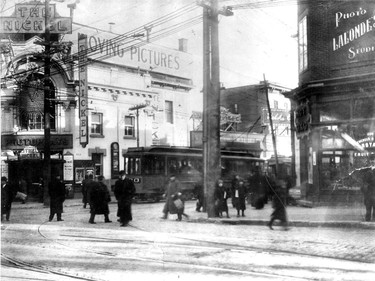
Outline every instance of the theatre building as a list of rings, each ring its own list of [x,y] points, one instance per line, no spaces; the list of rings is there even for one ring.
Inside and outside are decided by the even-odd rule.
[[[300,0],[298,7],[299,87],[286,95],[293,100],[294,124],[298,140],[295,152],[295,159],[300,171],[302,195],[306,198],[315,202],[337,202],[341,201],[350,202],[361,200],[360,184],[348,175],[356,168],[368,165],[368,155],[374,153],[375,105],[375,1],[304,1]]]
[[[118,178],[118,172],[125,167],[123,154],[129,147],[159,145],[189,146],[188,105],[189,94],[193,87],[191,77],[192,57],[187,51],[187,41],[183,39],[176,40],[176,49],[168,49],[148,42],[144,34],[134,34],[127,36],[119,36],[115,34],[72,24],[72,19],[59,16],[54,4],[50,4],[54,26],[51,29],[51,54],[50,77],[45,77],[44,34],[44,2],[31,2],[16,4],[14,12],[1,19],[1,117],[1,173],[12,181],[23,179],[27,182],[29,196],[38,196],[37,186],[43,174],[44,151],[45,81],[49,89],[49,99],[51,166],[51,176],[61,175],[65,183],[79,191],[81,180],[88,174],[103,175],[110,185]],[[26,20],[27,24],[18,24]]]

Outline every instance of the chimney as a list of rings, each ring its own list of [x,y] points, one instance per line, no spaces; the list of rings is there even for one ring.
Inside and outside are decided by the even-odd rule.
[[[188,40],[183,38],[179,39],[179,51],[186,52],[187,52],[187,44]]]

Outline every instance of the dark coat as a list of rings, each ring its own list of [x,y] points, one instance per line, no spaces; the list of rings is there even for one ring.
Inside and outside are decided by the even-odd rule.
[[[228,209],[227,200],[230,196],[230,193],[228,189],[223,186],[220,187],[217,183],[215,187],[214,197],[215,199],[215,206],[218,213],[225,212],[229,213],[228,212]]]
[[[166,196],[166,202],[164,206],[163,212],[165,213],[176,214],[178,213],[178,210],[175,204],[174,205],[174,200],[176,200],[175,196],[180,192],[180,185],[178,180],[173,180],[175,181],[170,181],[168,182],[165,194]]]
[[[91,200],[90,209],[90,213],[93,214],[109,214],[109,208],[108,204],[111,200],[109,191],[107,187],[104,183],[100,182],[93,182],[96,183],[92,185],[92,187],[90,195]]]
[[[276,186],[275,189],[275,193],[273,197],[273,200],[272,205],[274,209],[273,213],[271,214],[271,218],[280,220],[284,222],[287,222],[286,207],[287,189]]]
[[[1,188],[1,213],[4,214],[11,209],[11,205],[15,197],[16,190],[14,188],[12,184],[6,183]]]
[[[371,169],[364,174],[363,181],[364,185],[363,183],[362,191],[364,195],[364,202],[366,206],[369,205],[374,205],[375,203],[375,170]]]
[[[244,184],[239,184],[239,182],[236,182],[232,187],[231,196],[232,194],[232,200],[234,207],[238,210],[246,210],[246,188]]]
[[[62,213],[63,211],[63,203],[65,200],[65,187],[64,183],[60,180],[55,179],[50,182],[49,186],[49,190],[50,202],[51,213]]]
[[[116,181],[114,190],[114,194],[118,202],[118,207],[117,216],[120,217],[120,220],[129,221],[133,220],[132,219],[131,206],[132,200],[135,194],[135,188],[134,183],[131,179],[127,178],[123,179],[125,180],[120,179]]]

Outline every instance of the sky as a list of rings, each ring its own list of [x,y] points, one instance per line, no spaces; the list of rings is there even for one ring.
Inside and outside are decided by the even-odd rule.
[[[275,7],[267,8],[267,3],[274,3],[281,0],[219,0],[219,7],[264,1],[266,3],[258,8],[251,6],[241,9],[233,9],[233,16],[219,16],[220,81],[226,88],[257,84],[263,80],[263,74],[268,81],[293,89],[297,86],[298,77],[297,66],[297,7],[294,0],[282,1],[289,5],[271,5]],[[202,15],[202,9],[194,0],[80,0],[74,11],[73,22],[86,25],[105,30],[111,29],[113,33],[122,34],[156,20],[163,19],[167,15],[191,4],[192,10],[164,24],[163,28],[177,24],[188,19],[197,18]],[[203,51],[202,22],[197,20],[197,24],[188,27],[168,36],[152,42],[173,49],[178,49],[178,38],[184,38],[188,40],[188,52],[192,54],[194,63],[193,82],[195,86],[194,94],[198,96],[198,100],[193,98],[193,107],[201,108],[202,102],[200,92],[203,87],[203,76],[202,55]],[[55,3],[60,16],[69,16],[69,10],[66,5],[78,0],[50,0],[50,4]],[[27,2],[24,0],[3,0],[4,10],[18,2]],[[157,24],[150,32],[158,32]],[[78,25],[73,25],[73,29],[80,29]],[[8,13],[14,10],[9,9]]]

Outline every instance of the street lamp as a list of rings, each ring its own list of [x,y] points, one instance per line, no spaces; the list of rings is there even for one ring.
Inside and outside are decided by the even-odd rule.
[[[139,104],[141,105],[136,105],[128,109],[131,111],[136,110],[137,126],[137,147],[139,147],[139,109],[141,109],[147,107],[147,105],[145,104]]]

